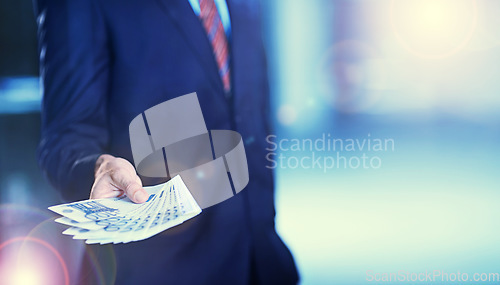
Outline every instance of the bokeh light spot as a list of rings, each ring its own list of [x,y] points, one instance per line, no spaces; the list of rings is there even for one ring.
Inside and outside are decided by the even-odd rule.
[[[296,111],[292,106],[288,105],[284,105],[279,108],[277,116],[278,116],[278,120],[281,124],[285,125],[289,125],[293,124],[296,120],[297,116],[297,112]]]

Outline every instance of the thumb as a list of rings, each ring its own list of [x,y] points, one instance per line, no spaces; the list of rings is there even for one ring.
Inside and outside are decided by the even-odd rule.
[[[125,189],[125,193],[129,198],[129,199],[136,203],[143,203],[147,201],[149,196],[147,192],[144,190],[142,186],[137,183],[131,183],[129,187],[128,186],[126,191]]]
[[[141,182],[140,184],[140,179],[134,179],[127,173],[122,171],[115,174],[113,178],[116,187],[124,191],[125,195],[131,200],[136,203],[143,203],[147,201],[149,195],[143,188]]]

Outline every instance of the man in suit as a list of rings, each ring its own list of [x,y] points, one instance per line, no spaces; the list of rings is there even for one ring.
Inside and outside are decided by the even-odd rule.
[[[265,168],[265,138],[269,133],[269,94],[264,49],[261,36],[259,5],[254,1],[232,0],[227,1],[199,0],[37,0],[41,73],[43,85],[42,134],[38,155],[40,166],[54,186],[69,200],[110,197],[125,194],[138,204],[146,200],[142,186],[155,183],[137,175],[133,166],[128,130],[131,120],[145,110],[157,104],[184,94],[197,92],[208,129],[231,129],[240,133],[244,141],[248,162],[250,181],[245,190],[234,197],[204,210],[199,216],[158,236],[140,242],[115,246],[117,265],[117,284],[295,284],[298,278],[292,256],[275,231],[274,191],[272,170]]]

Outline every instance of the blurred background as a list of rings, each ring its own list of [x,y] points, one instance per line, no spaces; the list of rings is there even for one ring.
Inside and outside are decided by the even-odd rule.
[[[499,225],[500,111],[500,2],[493,0],[287,0],[263,1],[264,34],[270,67],[275,142],[284,141],[284,147],[275,151],[286,158],[276,167],[277,187],[277,229],[294,255],[300,271],[302,284],[366,284],[368,270],[375,272],[420,272],[439,270],[450,273],[465,272],[469,274],[499,272],[500,260]],[[36,27],[31,0],[0,0],[0,252],[0,275],[15,274],[24,285],[36,284],[36,268],[40,263],[62,269],[55,273],[60,278],[71,277],[79,266],[64,249],[82,246],[59,234],[62,230],[51,219],[47,206],[62,202],[59,196],[44,180],[37,166],[35,152],[40,133],[40,99],[36,42]],[[290,140],[316,140],[324,136],[343,140],[388,139],[394,142],[393,147],[379,151],[365,149],[328,151],[316,148],[290,149]],[[340,167],[326,168],[295,166],[294,161],[314,156],[378,157],[378,167]],[[113,281],[114,264],[112,248],[107,248],[98,258],[89,250],[84,252],[89,270],[102,285]],[[14,256],[25,264],[20,272],[13,272],[5,264]],[[27,235],[31,239],[22,243],[11,238]]]

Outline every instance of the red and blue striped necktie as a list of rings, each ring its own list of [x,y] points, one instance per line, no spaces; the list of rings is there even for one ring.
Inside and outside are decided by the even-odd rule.
[[[230,90],[230,81],[229,58],[228,44],[224,29],[216,6],[213,0],[200,0],[200,17],[213,49],[214,54],[218,67],[220,76],[225,90],[227,94]]]

